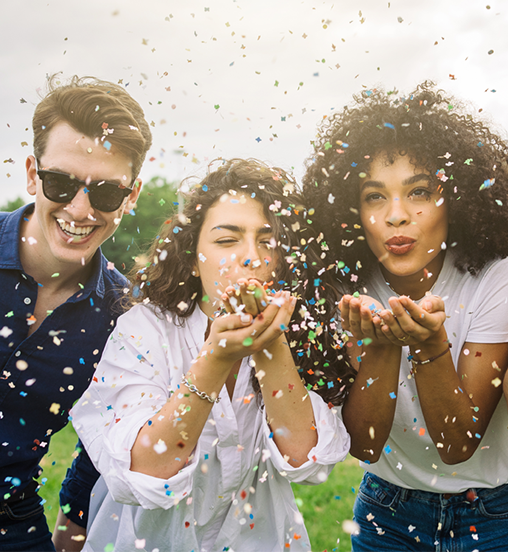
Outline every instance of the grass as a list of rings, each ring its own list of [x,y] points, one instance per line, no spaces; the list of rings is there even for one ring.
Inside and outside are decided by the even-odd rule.
[[[326,483],[316,486],[292,485],[299,508],[304,518],[314,552],[347,552],[351,550],[349,535],[343,530],[342,522],[352,519],[352,507],[363,472],[356,460],[349,456],[344,462],[336,465]],[[60,485],[65,475],[67,467],[71,464],[77,438],[70,424],[52,438],[48,453],[41,462],[44,471],[40,480],[44,484],[40,491],[40,496],[46,500],[45,509],[50,531],[54,528],[58,511]]]

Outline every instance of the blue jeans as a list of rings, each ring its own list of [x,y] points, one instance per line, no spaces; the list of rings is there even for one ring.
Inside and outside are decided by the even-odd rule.
[[[360,532],[351,536],[353,552],[373,551],[476,552],[508,550],[508,484],[491,489],[471,489],[463,493],[450,495],[406,489],[390,483],[370,473],[366,472],[361,483],[354,508],[354,520],[359,524]]]
[[[23,500],[10,504],[4,502],[0,504],[0,551],[19,552],[37,551],[40,552],[54,552],[55,548],[51,540],[51,535],[44,514],[44,507],[40,504],[41,498],[36,494]]]

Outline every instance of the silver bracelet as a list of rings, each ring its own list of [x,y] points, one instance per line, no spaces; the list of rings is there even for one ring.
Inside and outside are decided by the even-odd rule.
[[[218,395],[215,399],[208,395],[207,393],[199,391],[199,389],[186,378],[185,375],[182,375],[182,383],[193,393],[194,393],[203,400],[207,400],[211,403],[219,403],[221,399]]]

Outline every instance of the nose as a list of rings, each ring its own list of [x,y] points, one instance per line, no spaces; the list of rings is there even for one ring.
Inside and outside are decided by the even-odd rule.
[[[397,227],[406,224],[410,223],[410,216],[408,212],[404,207],[403,201],[399,197],[395,197],[389,202],[386,214],[385,220],[388,225]]]
[[[85,188],[83,185],[78,191],[73,199],[66,205],[65,210],[77,221],[83,221],[91,218],[94,220],[96,219],[93,217],[94,209],[91,205],[88,194],[85,190]]]
[[[261,253],[261,248],[257,240],[253,239],[249,239],[245,241],[245,245],[243,249],[240,261],[241,266],[246,269],[254,270],[260,267],[264,261],[263,261]]]

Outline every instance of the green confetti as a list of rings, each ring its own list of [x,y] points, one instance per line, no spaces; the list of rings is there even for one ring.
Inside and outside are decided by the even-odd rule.
[[[71,508],[70,504],[66,504],[61,506],[62,511],[64,514],[68,514],[71,510]]]
[[[244,345],[242,346],[248,347],[252,345],[253,343],[253,339],[250,337],[246,337],[248,338],[245,338],[242,344]]]
[[[114,544],[115,543],[108,543],[104,548],[104,552],[114,552],[115,549]]]
[[[5,317],[9,318],[13,316],[14,316],[14,312],[12,311],[8,312],[5,316]]]
[[[219,108],[220,110],[220,106],[221,105],[218,104],[214,105],[214,109],[218,110]]]
[[[51,277],[53,278],[58,277],[59,277],[60,274],[58,273],[53,273]]]

